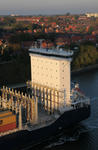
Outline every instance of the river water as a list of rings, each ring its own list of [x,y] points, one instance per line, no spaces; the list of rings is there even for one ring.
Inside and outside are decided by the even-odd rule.
[[[47,145],[42,149],[47,150],[98,150],[98,70],[92,70],[94,71],[79,74],[72,77],[72,81],[76,81],[80,84],[80,88],[89,98],[90,96],[91,102],[91,116],[86,120],[79,124],[76,128],[74,133],[70,136],[68,136],[64,133],[62,133],[62,135],[55,140],[54,140]]]

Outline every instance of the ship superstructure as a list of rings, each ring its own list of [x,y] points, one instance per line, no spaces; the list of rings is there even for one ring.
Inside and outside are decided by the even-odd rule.
[[[77,89],[75,88],[79,89],[79,85],[76,84],[72,90],[71,87],[71,71],[70,64],[72,60],[73,52],[74,51],[65,51],[61,49],[49,49],[35,48],[33,47],[29,49],[31,64],[31,82],[29,82],[27,83],[32,90],[32,93],[34,93],[33,89],[36,87],[40,93],[40,99],[44,108],[45,108],[52,113],[55,110],[61,111],[64,109],[65,111],[69,109],[69,110],[74,108],[72,108],[72,103],[76,102],[76,98],[81,100],[84,99],[83,104],[84,102],[84,101],[89,104],[90,100],[78,91],[74,91]]]

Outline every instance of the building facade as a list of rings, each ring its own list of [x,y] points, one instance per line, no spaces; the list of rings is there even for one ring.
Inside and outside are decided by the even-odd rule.
[[[98,17],[98,13],[86,13],[86,16],[89,17]]]

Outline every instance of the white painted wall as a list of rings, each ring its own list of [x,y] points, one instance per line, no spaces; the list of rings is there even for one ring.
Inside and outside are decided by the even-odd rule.
[[[31,64],[31,81],[34,83],[40,84],[44,86],[48,86],[48,87],[57,89],[58,90],[64,90],[65,88],[66,92],[66,103],[69,103],[70,99],[70,62],[69,60],[55,57],[51,57],[38,55],[32,54],[30,52]]]

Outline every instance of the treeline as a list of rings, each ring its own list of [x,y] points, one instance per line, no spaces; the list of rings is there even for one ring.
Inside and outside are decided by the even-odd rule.
[[[83,68],[90,65],[97,64],[98,62],[98,51],[97,51],[95,46],[91,45],[87,45],[83,44],[85,45],[80,45],[80,49],[79,50],[74,56],[72,64],[72,69],[75,70],[82,68]]]
[[[32,41],[33,40],[33,36],[31,34],[27,33],[17,33],[15,34],[10,36],[9,41],[9,43],[14,44],[14,43],[21,44],[21,42],[26,41]]]
[[[27,81],[28,80],[30,80],[30,64],[29,55],[27,51],[23,51],[23,53],[19,54],[15,60],[10,62],[5,62],[0,64],[0,86],[11,84],[19,83],[23,83]]]

